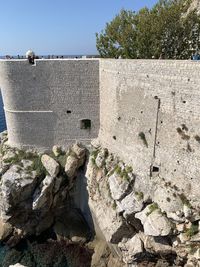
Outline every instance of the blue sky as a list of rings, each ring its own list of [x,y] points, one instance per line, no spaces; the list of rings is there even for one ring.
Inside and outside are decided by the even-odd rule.
[[[0,55],[10,54],[11,55],[24,54],[29,49],[33,49],[38,54],[66,54],[70,55],[79,54],[96,54],[95,37],[95,33],[104,29],[106,22],[109,22],[122,8],[136,11],[145,6],[152,7],[158,0],[0,0]]]

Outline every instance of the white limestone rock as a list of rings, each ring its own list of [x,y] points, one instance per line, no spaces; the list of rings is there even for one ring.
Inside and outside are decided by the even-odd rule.
[[[57,176],[60,170],[60,167],[58,163],[52,158],[48,155],[44,154],[43,156],[42,154],[41,161],[46,170],[49,174],[50,176],[55,177]]]
[[[165,255],[170,254],[174,251],[172,247],[169,243],[167,239],[164,237],[159,237],[147,236],[143,233],[141,231],[140,236],[141,240],[143,241],[145,250],[152,254],[157,253],[155,254]]]
[[[103,167],[105,163],[105,159],[108,151],[106,150],[108,149],[101,149],[99,153],[98,153],[95,161],[98,168],[102,168]]]
[[[76,155],[76,156],[78,159],[78,164],[77,168],[81,167],[84,164],[86,155],[86,149],[79,144],[78,145],[77,143],[73,145],[71,149]]]
[[[122,199],[125,195],[127,191],[129,186],[129,182],[121,177],[115,172],[109,178],[109,184],[112,197],[114,200],[118,200]]]
[[[143,243],[140,237],[140,234],[137,234],[132,237],[132,238],[127,241],[123,241],[118,244],[118,246],[120,249],[122,254],[123,260],[126,264],[131,264],[134,260],[136,255],[143,252],[144,251],[143,244]]]
[[[28,267],[23,265],[22,265],[18,263],[14,265],[10,265],[9,267]]]
[[[117,201],[117,205],[120,211],[124,211],[124,216],[130,215],[137,212],[141,211],[143,207],[143,200],[138,198],[135,193],[136,192],[132,192],[120,201]]]
[[[54,183],[54,180],[55,178],[51,176],[46,176],[44,180],[42,181],[41,186],[41,192],[38,188],[34,194],[33,199],[32,209],[35,210],[37,210],[46,207],[50,207],[52,203],[53,200],[52,191]]]
[[[67,176],[71,178],[75,176],[76,171],[78,167],[78,159],[75,157],[71,155],[70,154],[67,158],[65,166],[65,172],[67,175]]]
[[[152,208],[153,203],[152,205],[148,205],[144,210],[140,212],[135,214],[135,217],[140,220],[143,225],[144,229],[144,233],[147,235],[156,236],[166,236],[170,234],[171,230],[171,224],[167,217],[161,213],[161,211],[157,208]]]
[[[182,217],[177,215],[179,214],[181,215],[183,211],[183,204],[181,198],[170,188],[163,187],[159,187],[154,191],[153,201],[158,204],[159,208],[164,212],[166,212],[168,218],[177,219],[179,222],[181,218]]]
[[[12,225],[10,223],[6,222],[4,222],[1,218],[0,221],[0,241],[3,241],[5,239],[12,233],[13,229]]]
[[[56,145],[54,145],[52,149],[52,151],[56,157],[60,155],[61,153],[61,147],[60,147]]]
[[[10,207],[14,207],[15,206],[20,202],[24,201],[25,200],[31,196],[35,188],[35,186],[37,182],[37,176],[36,171],[32,171],[28,173],[27,172],[16,165],[12,165],[2,176],[0,190],[0,209],[6,213],[8,212]]]
[[[76,143],[76,145],[75,143],[72,147],[72,151],[76,154],[78,158],[82,158],[85,157],[86,151],[86,149],[82,147],[80,146],[82,145],[80,145]]]

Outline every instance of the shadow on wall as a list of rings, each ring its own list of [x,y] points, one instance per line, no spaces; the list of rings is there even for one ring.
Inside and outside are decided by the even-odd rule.
[[[0,132],[1,132],[7,129],[5,115],[4,110],[4,106],[1,92],[0,90]]]

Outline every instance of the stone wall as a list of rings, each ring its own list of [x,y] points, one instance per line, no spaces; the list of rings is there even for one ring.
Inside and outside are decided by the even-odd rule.
[[[49,148],[55,144],[67,147],[76,140],[86,143],[99,135],[100,142],[112,152],[116,154],[126,162],[132,165],[135,173],[148,184],[148,177],[160,177],[183,190],[186,195],[193,196],[193,201],[199,198],[200,194],[197,186],[199,182],[200,134],[199,126],[200,122],[199,116],[200,112],[200,66],[199,62],[190,61],[156,60],[119,60],[104,59],[100,60],[37,60],[35,65],[31,65],[25,60],[0,60],[0,85],[2,89],[10,144],[14,146],[25,147]],[[81,119],[91,119],[91,129],[81,129]]]
[[[98,135],[99,125],[99,60],[65,60],[36,60],[36,65],[31,65],[25,60],[0,60],[0,86],[2,90],[10,145],[20,147],[35,147],[41,149],[51,148],[55,143],[66,147],[77,140],[86,143]],[[91,120],[91,128],[81,129],[81,120],[86,119]]]
[[[199,62],[189,61],[141,60],[100,60],[100,127],[99,138],[103,146],[115,153],[126,162],[131,163],[136,174],[143,178],[152,177],[156,176],[164,179],[171,184],[171,186],[175,185],[182,190],[187,196],[191,196],[194,202],[199,198],[200,194],[198,187],[200,179],[199,161],[200,157],[200,131],[199,127],[200,123],[200,66]]]

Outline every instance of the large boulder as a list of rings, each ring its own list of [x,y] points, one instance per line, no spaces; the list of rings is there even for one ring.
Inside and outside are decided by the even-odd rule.
[[[68,177],[73,178],[75,175],[76,171],[78,167],[78,159],[75,157],[71,155],[70,154],[67,158],[67,160],[65,166],[65,171]]]
[[[0,219],[0,241],[3,241],[4,240],[12,233],[13,229],[12,225],[8,223],[2,221],[4,220]]]
[[[123,198],[126,194],[129,187],[129,182],[127,180],[123,180],[123,178],[115,172],[109,177],[109,184],[112,197],[115,200],[119,200]]]
[[[46,170],[49,174],[50,176],[55,177],[57,176],[60,170],[60,167],[58,163],[52,158],[48,155],[44,154],[43,156],[42,154],[41,161]]]
[[[170,234],[172,225],[171,224],[167,217],[163,214],[162,213],[155,203],[154,204],[148,205],[145,209],[140,212],[135,214],[135,217],[139,219],[143,225],[144,229],[144,233],[147,235],[154,236],[166,236]]]
[[[36,171],[30,171],[28,172],[17,165],[12,165],[2,176],[0,190],[0,205],[1,215],[5,213],[6,214],[8,214],[9,210],[14,207],[18,205],[18,203],[20,203],[31,197],[36,185],[37,181],[37,176]]]
[[[42,182],[40,188],[41,186],[41,189],[37,188],[36,192],[34,193],[33,200],[33,205],[32,203],[33,210],[37,210],[46,207],[47,211],[50,206],[51,206],[53,200],[52,189],[53,191],[54,181],[54,177],[50,176],[46,176],[44,180]]]
[[[132,192],[120,201],[117,202],[118,207],[120,212],[123,212],[124,210],[124,216],[126,217],[142,210],[143,206],[143,200],[136,195],[135,192],[132,191]]]
[[[137,234],[132,237],[132,238],[127,241],[127,240],[124,241],[123,239],[118,245],[118,246],[121,250],[123,257],[124,262],[128,264],[131,264],[134,260],[136,255],[142,253],[144,250],[143,243],[140,237],[140,234]]]

